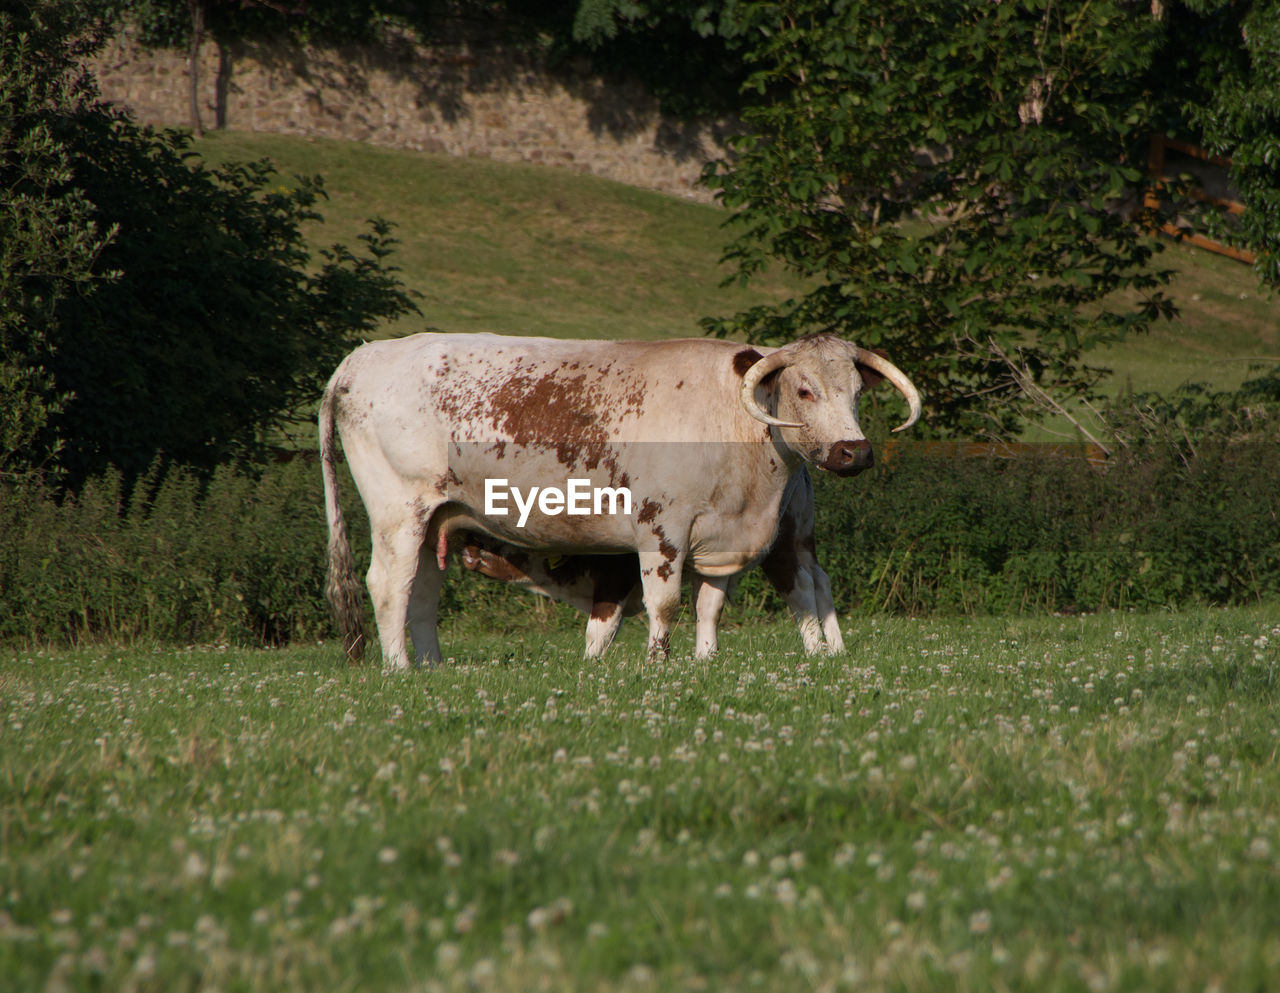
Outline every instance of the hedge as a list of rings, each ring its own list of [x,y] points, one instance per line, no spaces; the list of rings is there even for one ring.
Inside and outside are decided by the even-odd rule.
[[[818,549],[842,613],[1022,613],[1272,602],[1280,600],[1280,459],[1275,445],[1242,444],[1188,454],[1161,447],[1099,467],[1071,457],[943,458],[904,445],[888,463],[849,481],[817,477]],[[319,468],[299,458],[250,475],[223,468],[204,480],[181,468],[150,475],[127,497],[116,473],[95,478],[74,496],[62,496],[33,485],[0,491],[0,641],[11,644],[69,644],[91,641],[275,645],[329,638],[335,634],[323,595],[326,539]],[[567,610],[535,608],[528,596],[453,566],[443,605],[445,614],[513,623],[579,623]],[[781,612],[783,606],[756,571],[742,581],[736,618]],[[349,479],[342,485],[357,557],[367,562],[367,524]]]

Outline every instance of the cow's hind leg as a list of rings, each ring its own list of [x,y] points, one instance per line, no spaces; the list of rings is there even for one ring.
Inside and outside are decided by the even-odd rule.
[[[418,565],[420,537],[414,528],[405,527],[397,530],[374,530],[371,564],[366,578],[373,603],[384,665],[387,669],[408,669],[409,659],[406,649],[405,628],[411,594]]]
[[[728,597],[728,590],[733,578],[729,576],[710,578],[695,574],[693,580],[693,592],[696,614],[696,638],[695,657],[703,659],[713,656],[718,651],[718,627],[725,603]]]
[[[794,619],[800,631],[805,652],[810,655],[820,654],[823,649],[822,629],[818,614],[815,585],[812,574],[808,569],[797,569],[792,590],[785,596]]]
[[[602,656],[612,643],[625,616],[639,612],[642,606],[643,592],[637,559],[630,555],[617,556],[594,556],[589,572],[592,582],[591,603],[586,631],[586,646],[585,657],[593,658]]]
[[[592,607],[586,627],[586,639],[585,658],[597,658],[603,656],[614,640],[622,622],[624,614],[623,605],[619,603],[607,602],[597,602]]]

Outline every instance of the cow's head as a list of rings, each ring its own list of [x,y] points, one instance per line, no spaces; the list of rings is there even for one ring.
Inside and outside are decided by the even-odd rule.
[[[803,459],[838,475],[851,475],[873,465],[872,449],[858,424],[857,407],[862,388],[886,379],[902,393],[909,405],[908,419],[894,431],[902,431],[916,422],[921,412],[921,397],[908,378],[884,357],[827,334],[799,340],[758,359],[744,370],[740,401],[749,415],[777,429],[783,443]]]

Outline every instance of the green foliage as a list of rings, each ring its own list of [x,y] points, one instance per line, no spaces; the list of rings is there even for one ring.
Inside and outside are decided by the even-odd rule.
[[[867,612],[994,614],[1091,611],[1110,608],[1170,609],[1186,606],[1274,602],[1280,595],[1280,544],[1274,524],[1280,514],[1280,469],[1273,444],[1223,445],[1206,438],[1196,457],[1171,447],[1123,456],[1101,469],[1079,457],[939,458],[904,447],[870,476],[851,485],[819,480],[820,556],[831,577],[840,609]]]
[[[1221,0],[1188,0],[1169,11],[1172,46],[1179,63],[1173,75],[1182,79],[1175,106],[1180,123],[1213,152],[1232,158],[1231,178],[1237,195],[1246,206],[1237,231],[1218,229],[1215,234],[1252,249],[1257,255],[1255,267],[1263,282],[1280,289],[1280,1],[1260,0],[1242,4]]]
[[[205,168],[189,153],[186,135],[140,127],[121,112],[94,102],[92,84],[76,66],[90,46],[77,41],[83,21],[32,22],[27,34],[5,28],[3,157],[4,225],[15,234],[4,242],[4,385],[6,392],[5,436],[19,443],[8,470],[48,464],[53,454],[70,487],[113,464],[131,480],[159,455],[206,468],[229,459],[259,459],[267,437],[317,395],[327,374],[356,338],[368,334],[379,321],[414,309],[387,260],[394,242],[387,222],[375,218],[358,254],[336,244],[314,260],[302,233],[303,224],[321,219],[314,206],[324,194],[320,179],[299,177],[289,187],[277,184],[268,161]]]
[[[0,637],[75,643],[84,639],[149,640],[183,644],[194,641],[269,644],[313,638],[328,628],[327,612],[314,594],[323,580],[323,512],[317,501],[319,471],[300,463],[267,472],[257,481],[223,467],[205,484],[184,470],[148,474],[127,498],[119,472],[113,471],[87,482],[78,495],[56,500],[46,491],[31,487],[7,492],[0,508],[5,539],[0,550],[0,596],[5,600]]]
[[[738,92],[747,76],[740,49],[744,37],[737,18],[738,0],[690,5],[676,0],[579,0],[568,37],[562,29],[558,35],[561,50],[570,55],[586,49],[596,70],[638,80],[657,98],[664,112],[685,119],[729,113],[739,106]]]
[[[0,5],[0,399],[0,481],[47,469],[60,447],[60,439],[45,433],[50,419],[58,415],[67,403],[66,390],[57,383],[48,365],[57,336],[61,304],[70,296],[91,294],[104,270],[97,258],[115,231],[101,228],[83,191],[73,184],[73,162],[68,150],[55,136],[60,114],[76,122],[86,114],[89,83],[74,64],[84,45],[65,44],[51,50],[39,44],[42,33],[65,31],[56,5]]]
[[[187,46],[192,39],[194,17],[199,17],[205,30],[224,42],[257,38],[287,38],[300,42],[348,43],[377,40],[386,26],[408,29],[424,40],[453,39],[460,34],[531,43],[543,27],[563,26],[566,32],[573,17],[573,2],[548,3],[543,0],[307,0],[301,3],[276,0],[170,0],[109,0],[118,16],[127,20],[134,35],[147,45],[171,47]]]
[[[1118,454],[1103,468],[1063,457],[966,459],[927,457],[907,446],[867,481],[871,494],[842,492],[828,480],[819,480],[818,510],[827,509],[825,555],[852,610],[1002,612],[1091,610],[1126,607],[1148,608],[1272,601],[1280,594],[1280,460],[1275,459],[1280,429],[1280,365],[1227,394],[1190,383],[1167,397],[1145,394],[1118,398],[1102,412],[1118,444]],[[840,534],[858,535],[856,542],[838,540]]]
[[[99,222],[119,225],[120,233],[101,259],[123,275],[91,296],[70,299],[50,366],[58,383],[76,395],[52,425],[67,442],[61,461],[75,480],[112,464],[134,476],[159,453],[186,464],[210,466],[231,458],[257,459],[271,431],[317,397],[328,374],[357,338],[375,328],[378,317],[398,315],[412,308],[385,260],[393,243],[387,222],[373,221],[359,257],[340,245],[326,251],[315,266],[303,237],[302,224],[320,218],[313,207],[324,191],[319,178],[298,177],[290,187],[273,184],[270,162],[238,163],[208,170],[184,156],[188,137],[172,131],[155,134],[103,115],[78,132],[78,182],[98,208]]]
[[[1141,330],[1173,309],[1161,289],[1170,274],[1149,265],[1157,248],[1132,216],[1154,104],[1144,84],[1161,37],[1159,23],[1125,2],[1000,4],[931,0],[891,18],[880,1],[742,4],[737,13],[750,35],[745,133],[733,143],[733,156],[710,166],[704,178],[734,212],[738,234],[727,254],[745,281],[776,261],[812,281],[812,289],[794,300],[707,323],[717,334],[742,333],[755,341],[778,342],[812,331],[835,331],[868,347],[884,347],[926,393],[929,427],[973,436],[1009,434],[1036,413],[1035,388],[1066,396],[1089,393],[1099,374],[1081,363],[1087,349]]]
[[[371,37],[378,18],[377,10],[380,5],[362,0],[308,0],[303,4],[270,0],[198,0],[194,6],[190,0],[109,0],[120,16],[127,19],[136,37],[144,43],[155,46],[187,46],[191,41],[194,7],[199,7],[205,29],[221,39],[269,36],[291,36],[304,41],[315,36],[353,41]]]

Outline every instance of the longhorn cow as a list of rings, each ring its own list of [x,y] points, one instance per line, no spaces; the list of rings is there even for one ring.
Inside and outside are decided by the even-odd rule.
[[[910,413],[898,432],[917,422],[921,398],[908,378],[884,357],[832,336],[820,334],[766,351],[709,339],[619,342],[430,333],[361,345],[338,366],[323,395],[319,421],[329,539],[329,593],[353,659],[363,651],[358,590],[337,493],[337,434],[370,519],[373,558],[367,575],[385,666],[408,668],[405,632],[407,622],[418,663],[440,661],[436,614],[448,555],[460,548],[464,534],[479,532],[513,546],[555,555],[637,553],[651,655],[666,654],[685,570],[697,578],[699,607],[717,615],[732,578],[761,560],[774,543],[787,484],[803,463],[842,476],[856,474],[874,461],[858,422],[857,405],[865,375],[883,377],[905,395]],[[540,503],[521,526],[486,506],[490,483],[497,479],[542,486],[577,479],[631,495],[631,512],[572,516],[553,504]]]

